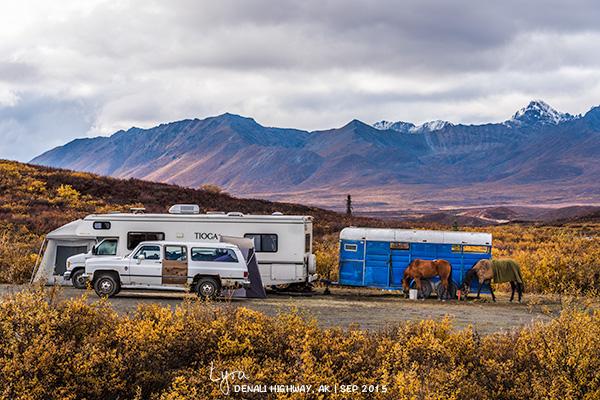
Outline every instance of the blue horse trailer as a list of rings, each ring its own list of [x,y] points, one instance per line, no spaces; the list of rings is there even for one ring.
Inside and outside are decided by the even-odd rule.
[[[395,290],[402,289],[402,279],[404,271],[412,260],[417,258],[426,260],[445,259],[452,265],[452,280],[456,288],[461,286],[466,273],[479,259],[491,259],[492,235],[487,233],[423,230],[387,229],[349,227],[343,229],[340,234],[339,277],[339,284],[351,286],[370,287]],[[436,278],[431,280],[434,287],[440,278]]]

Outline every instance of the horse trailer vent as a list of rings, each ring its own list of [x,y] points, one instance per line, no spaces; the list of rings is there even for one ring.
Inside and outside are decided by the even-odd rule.
[[[200,213],[200,209],[198,205],[192,204],[177,204],[170,207],[169,212],[171,214],[198,214]]]

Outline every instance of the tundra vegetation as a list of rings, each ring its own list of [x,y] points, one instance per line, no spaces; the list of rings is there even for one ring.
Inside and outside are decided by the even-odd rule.
[[[217,307],[198,301],[186,301],[173,309],[154,305],[139,306],[135,313],[120,316],[103,299],[92,303],[84,298],[65,300],[48,290],[32,289],[5,298],[0,304],[0,393],[3,399],[192,399],[227,398],[221,391],[225,387],[211,380],[211,362],[215,379],[224,371],[243,371],[245,378],[230,377],[230,391],[237,384],[263,385],[300,383],[314,386],[342,384],[385,386],[386,393],[361,394],[301,395],[280,394],[278,398],[293,398],[460,399],[587,399],[600,397],[600,383],[597,372],[600,367],[600,314],[567,304],[561,315],[547,324],[537,324],[511,332],[481,336],[471,329],[455,330],[449,320],[406,323],[380,331],[319,328],[314,320],[297,312],[285,313],[272,317],[245,308]],[[231,393],[231,398],[277,398],[278,394],[250,393]]]
[[[547,324],[537,324],[514,331],[482,336],[472,329],[453,330],[451,320],[407,323],[377,331],[351,329],[321,329],[311,317],[294,312],[271,317],[244,308],[216,307],[196,301],[185,301],[174,309],[157,306],[140,306],[134,314],[118,315],[107,301],[82,298],[66,300],[52,291],[33,288],[0,300],[0,397],[20,399],[146,399],[224,398],[219,385],[210,380],[210,364],[216,371],[244,371],[250,384],[302,383],[316,385],[353,384],[386,386],[387,391],[365,396],[386,399],[435,399],[600,398],[600,381],[596,375],[600,365],[600,313],[585,305],[586,299],[565,305],[561,315]],[[315,215],[316,252],[320,275],[337,281],[338,232],[345,224],[386,226],[386,222],[355,218],[350,220],[319,209],[257,200],[239,200],[223,194],[132,180],[116,180],[82,173],[29,166],[0,160],[0,283],[20,283],[28,280],[44,233],[86,214],[144,206],[150,211],[163,211],[166,204],[194,202],[206,209],[225,209],[261,213],[278,212]],[[599,291],[600,223],[582,222],[559,226],[511,225],[481,228],[494,234],[494,257],[511,257],[520,262],[527,292],[580,295],[593,299]],[[316,394],[296,398],[353,398],[357,395],[339,394],[320,397]],[[265,398],[262,394],[245,394],[244,398]]]

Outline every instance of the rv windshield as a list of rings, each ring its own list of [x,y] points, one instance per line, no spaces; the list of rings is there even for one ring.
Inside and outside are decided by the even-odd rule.
[[[98,255],[116,255],[117,251],[117,239],[105,239],[96,246],[95,254]]]

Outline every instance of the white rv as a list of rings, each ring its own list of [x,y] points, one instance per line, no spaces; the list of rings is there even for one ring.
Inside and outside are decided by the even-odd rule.
[[[101,253],[108,249],[114,250],[115,256],[124,256],[132,251],[140,242],[161,240],[178,241],[218,242],[220,236],[244,237],[253,239],[261,277],[264,286],[287,285],[302,286],[316,280],[316,264],[312,249],[313,222],[311,216],[294,216],[277,213],[270,215],[247,215],[237,212],[199,214],[199,208],[195,205],[175,205],[165,214],[127,213],[94,214],[67,224],[49,233],[40,251],[43,255],[39,264],[34,270],[33,281],[45,281],[50,284],[71,284],[63,278],[67,268],[67,258],[70,262],[70,277],[76,275],[78,268],[84,268],[86,258],[103,255],[91,253],[96,244],[105,239],[112,239],[113,243],[95,248],[94,252]],[[78,257],[70,257],[78,254],[83,254]]]

